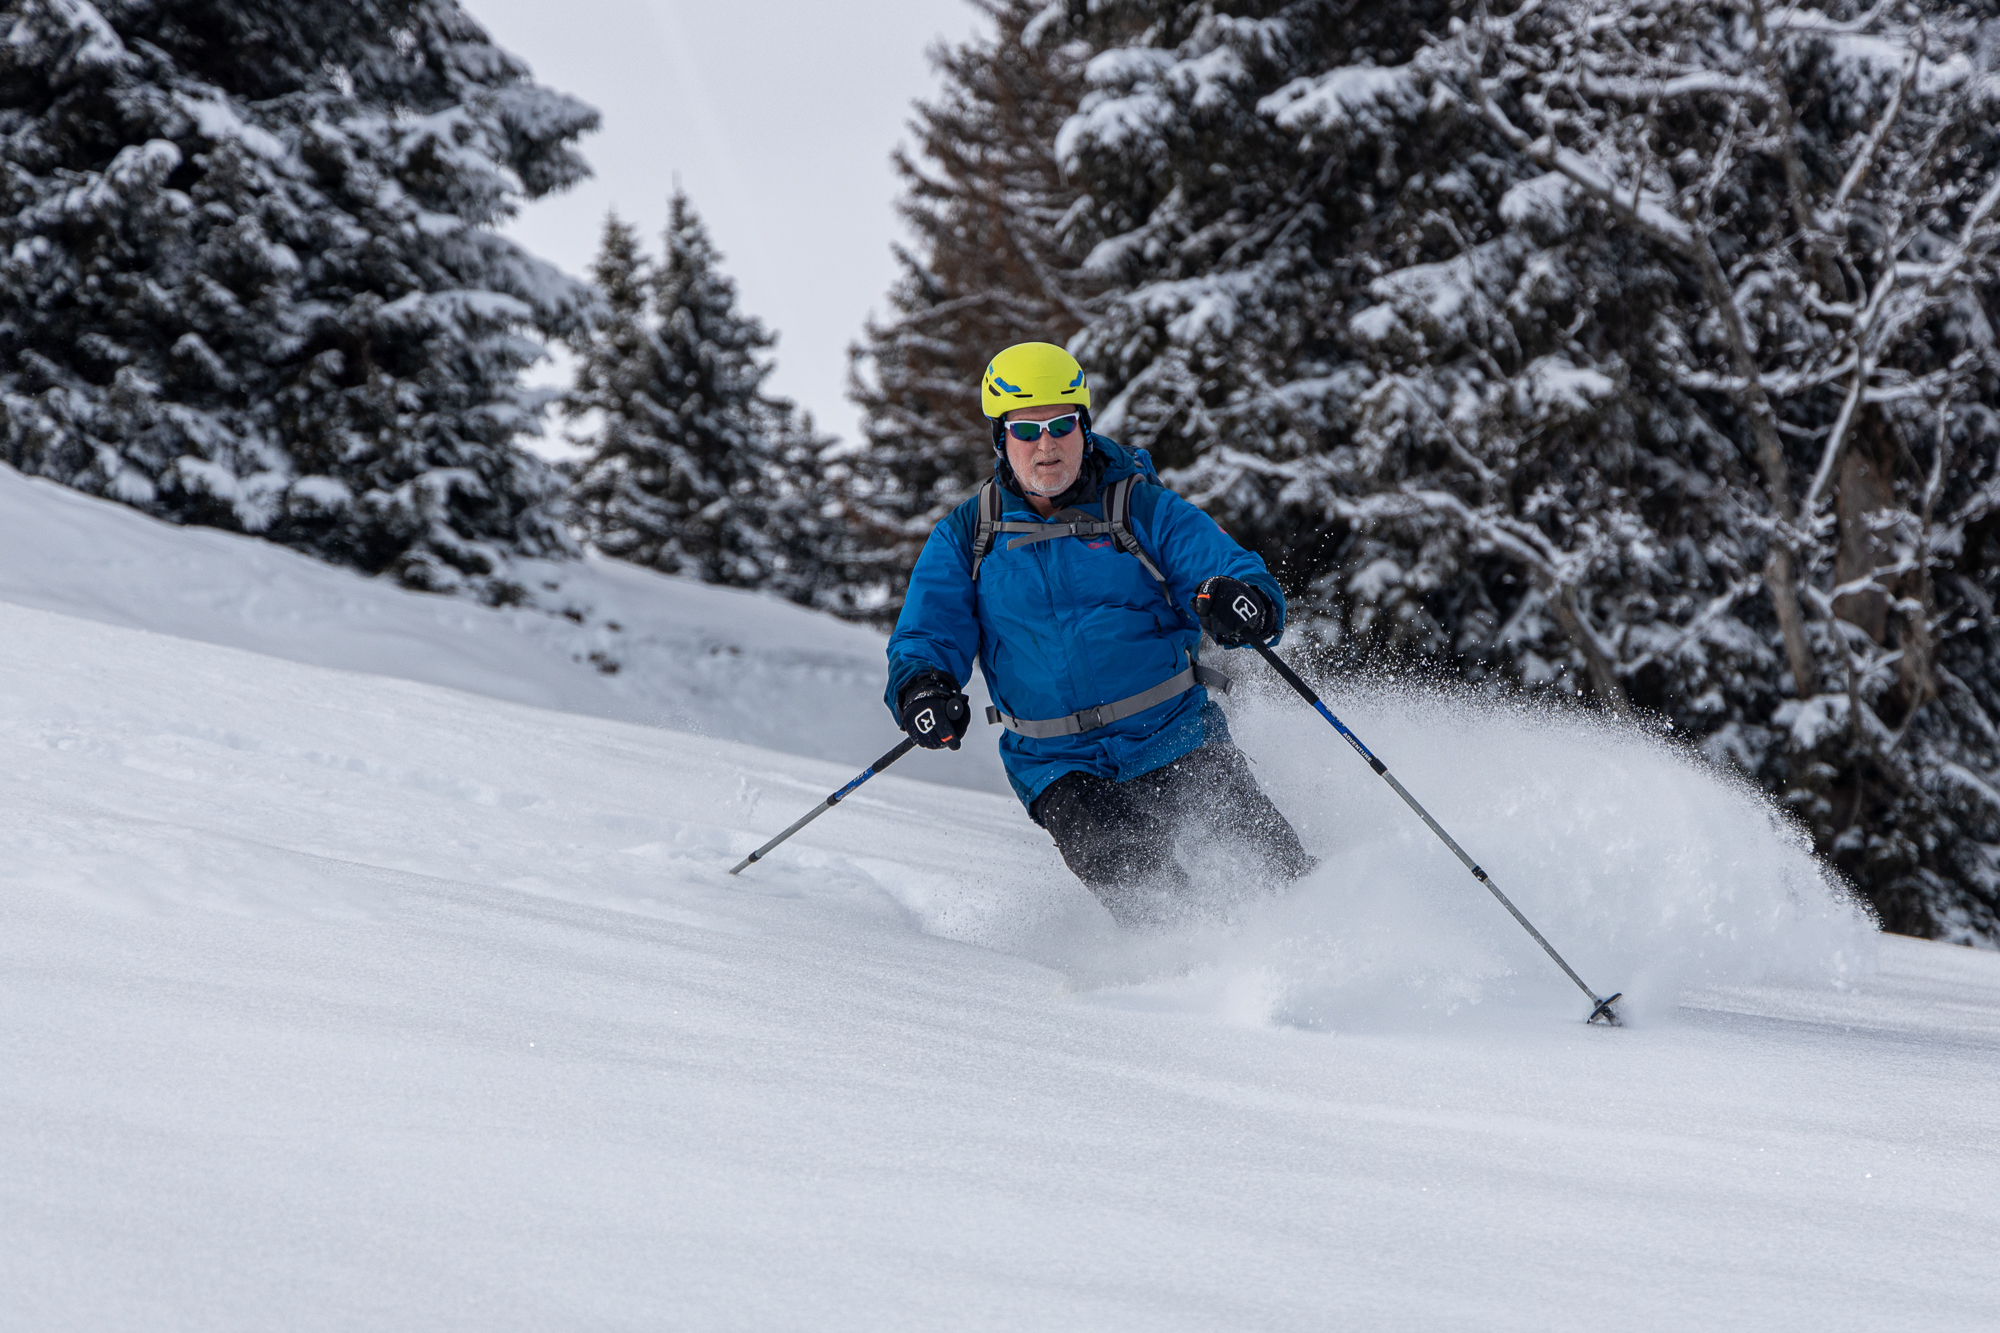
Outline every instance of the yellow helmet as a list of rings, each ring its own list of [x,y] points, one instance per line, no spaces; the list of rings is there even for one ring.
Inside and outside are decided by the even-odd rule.
[[[982,377],[981,401],[985,415],[997,421],[1007,411],[1023,407],[1047,405],[1073,405],[1086,410],[1090,407],[1090,392],[1085,374],[1079,363],[1064,348],[1044,342],[1026,342],[1009,347],[992,358]]]

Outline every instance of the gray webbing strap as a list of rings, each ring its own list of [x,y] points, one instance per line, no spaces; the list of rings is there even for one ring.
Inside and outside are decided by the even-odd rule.
[[[998,484],[990,479],[983,483],[978,493],[978,506],[971,560],[971,578],[976,582],[983,559],[990,552],[1002,507]]]
[[[1161,586],[1163,593],[1171,605],[1173,600],[1165,577],[1145,553],[1129,524],[1132,496],[1138,482],[1137,475],[1122,479],[1112,487],[1105,500],[1105,513],[1114,538],[1121,549],[1138,559],[1142,565]]]
[[[1083,537],[1115,533],[1115,525],[1108,521],[1098,521],[1075,509],[1066,509],[1052,516],[1052,521],[1041,523],[1019,522],[1003,522],[996,525],[996,530],[1002,532],[1029,534],[1017,537],[1006,545],[1011,550],[1042,541],[1072,536]]]
[[[1043,739],[1092,731],[1137,714],[1201,685],[1228,693],[1233,682],[1223,672],[1192,662],[1187,668],[1165,681],[1138,694],[1056,719],[1032,720],[1013,717],[992,706],[986,708],[987,723],[1004,725],[1008,730],[1030,738]]]
[[[1129,524],[1132,494],[1140,478],[1135,475],[1122,478],[1107,488],[1104,497],[1105,519],[1098,520],[1077,509],[1065,509],[1054,514],[1049,522],[1001,521],[1002,501],[997,484],[990,479],[981,485],[971,558],[971,577],[976,583],[983,560],[990,552],[997,533],[1020,534],[1007,544],[1009,550],[1056,538],[1110,535],[1121,550],[1135,557],[1166,593],[1168,582],[1156,564],[1148,557]]]

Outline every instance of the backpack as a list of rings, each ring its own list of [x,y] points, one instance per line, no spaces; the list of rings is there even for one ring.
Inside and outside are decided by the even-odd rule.
[[[1119,549],[1137,558],[1172,603],[1165,576],[1146,554],[1129,526],[1132,491],[1141,478],[1136,474],[1119,479],[1103,492],[1105,519],[1100,521],[1071,508],[1059,511],[1051,522],[1009,522],[1001,520],[1002,499],[998,483],[990,479],[982,484],[971,551],[971,576],[976,583],[983,558],[989,554],[998,533],[1023,533],[1008,544],[1008,549],[1063,537],[1110,535]]]
[[[1068,522],[1002,522],[1003,499],[997,480],[988,478],[979,489],[976,523],[971,548],[971,576],[976,585],[982,562],[1000,532],[1023,534],[1008,544],[1008,549],[1061,537],[1110,535],[1120,550],[1135,557],[1156,581],[1171,606],[1173,601],[1165,577],[1144,551],[1129,525],[1133,490],[1142,479],[1163,487],[1148,451],[1142,447],[1129,450],[1142,471],[1114,481],[1102,494],[1105,517],[1101,522],[1073,509],[1060,510],[1053,518],[1070,517]]]

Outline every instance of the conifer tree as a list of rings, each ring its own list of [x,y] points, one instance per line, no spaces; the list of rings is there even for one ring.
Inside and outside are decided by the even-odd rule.
[[[1045,0],[990,0],[991,33],[931,55],[944,88],[916,109],[914,150],[900,148],[893,161],[905,188],[900,210],[915,244],[896,249],[902,275],[888,297],[890,318],[870,325],[854,354],[853,400],[864,410],[863,441],[834,453],[830,475],[843,501],[858,577],[870,588],[864,612],[893,621],[910,566],[933,524],[991,473],[992,444],[975,397],[979,371],[996,350],[1024,340],[1063,342],[1084,324],[1086,291],[1060,233],[1078,192],[1062,179],[1053,146],[1057,131],[1076,106],[1089,47],[1076,39],[1082,21]]]
[[[758,320],[737,310],[735,288],[688,198],[676,191],[660,263],[649,263],[629,226],[608,218],[594,276],[607,311],[585,344],[569,412],[596,421],[572,494],[577,516],[596,546],[610,556],[712,582],[774,591],[801,603],[843,606],[841,578],[826,552],[837,544],[820,488],[818,454],[827,444],[792,403],[763,392],[773,364],[763,355],[777,341]]]
[[[1059,24],[1084,83],[1071,116],[994,154],[1011,162],[1053,157],[1061,223],[1045,233],[1079,322],[1069,343],[1092,373],[1099,428],[1152,451],[1173,483],[1273,562],[1310,637],[1347,662],[1421,662],[1484,688],[1592,700],[1615,713],[1652,715],[1789,806],[1893,929],[1972,940],[2000,938],[2000,649],[1991,608],[2000,596],[2000,134],[2000,60],[1981,7],[1737,0],[1550,0],[1472,10],[1442,1],[1065,0],[1023,27]],[[946,277],[965,226],[913,252],[898,298],[1004,305]],[[910,365],[960,346],[912,323]],[[939,467],[920,457],[895,460],[940,504]],[[995,273],[1016,301],[1045,299],[1036,277]],[[915,200],[956,177],[930,170],[910,186]],[[963,372],[938,373],[939,401]]]
[[[2000,141],[1991,129],[2000,60],[1976,15],[1957,5],[1770,7],[1757,0],[1562,0],[1477,12],[1434,3],[1223,5],[1187,0],[1088,7],[1151,19],[1089,65],[1090,88],[1055,142],[1079,197],[1072,238],[1105,288],[1073,345],[1094,374],[1105,429],[1153,449],[1174,482],[1266,553],[1339,651],[1364,661],[1416,656],[1468,679],[1652,712],[1788,804],[1897,930],[2000,940],[2000,688],[1993,637],[2000,364],[1993,355],[2000,244]]]
[[[552,472],[514,442],[538,424],[541,399],[520,387],[520,371],[542,355],[540,339],[578,328],[589,294],[494,231],[523,201],[569,185],[587,173],[573,141],[598,119],[589,107],[541,87],[452,0],[206,0],[166,5],[126,0],[19,0],[8,6],[0,72],[0,457],[18,468],[137,505],[165,518],[256,532],[329,559],[440,591],[472,585],[491,598],[515,594],[503,571],[509,554],[567,551]]]

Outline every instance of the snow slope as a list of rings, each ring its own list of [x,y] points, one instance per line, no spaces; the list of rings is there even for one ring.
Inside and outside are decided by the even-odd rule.
[[[1381,693],[1334,701],[1596,983],[1633,991],[1633,1027],[1585,1028],[1578,995],[1331,736],[1276,700],[1232,705],[1261,777],[1327,863],[1284,900],[1246,899],[1234,920],[1134,938],[1114,933],[1011,799],[884,776],[742,878],[724,868],[851,773],[851,766],[133,630],[144,609],[96,603],[91,621],[23,606],[12,588],[0,600],[0,1319],[19,1328],[1366,1329],[1986,1329],[2000,1323],[1991,1247],[2000,1230],[2000,956],[1872,935],[1758,803],[1646,737]],[[187,604],[154,615],[308,654],[286,628],[284,599]],[[361,611],[323,640],[341,666],[391,649],[348,645]],[[846,697],[836,670],[807,706]]]
[[[861,767],[901,738],[881,700],[886,674],[884,636],[774,599],[660,575],[613,561],[522,562],[536,598],[576,619],[529,609],[492,610],[459,599],[412,593],[256,539],[204,528],[181,528],[0,466],[0,600],[252,650],[298,661],[451,686],[506,700],[729,738]],[[999,792],[1008,790],[995,750],[987,745],[974,754],[910,756],[901,771],[930,780]]]

